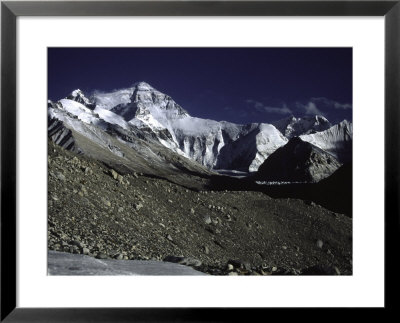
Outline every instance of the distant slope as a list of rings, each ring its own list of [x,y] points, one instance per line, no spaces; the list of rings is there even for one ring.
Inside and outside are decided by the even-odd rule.
[[[352,147],[353,127],[352,123],[345,120],[324,131],[312,134],[299,136],[301,139],[310,143],[328,152],[334,156],[339,162],[344,163],[350,162],[352,159]]]
[[[265,124],[260,124],[252,124],[247,126],[249,130],[247,133],[243,132],[235,141],[231,141],[221,148],[217,163],[215,169],[231,169],[255,172],[262,163],[278,148],[286,144],[287,140],[273,125]]]
[[[317,182],[333,173],[341,165],[332,156],[315,146],[302,140],[298,137],[294,137],[284,146],[276,150],[260,167],[255,177],[259,181],[295,182]]]
[[[313,116],[308,116],[300,118],[297,118],[293,116],[273,122],[272,124],[287,138],[290,139],[297,136],[323,131],[328,129],[332,126],[330,122],[324,117],[320,115]]]

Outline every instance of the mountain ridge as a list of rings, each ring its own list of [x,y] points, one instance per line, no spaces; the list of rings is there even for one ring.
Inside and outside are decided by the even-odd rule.
[[[209,169],[228,169],[255,172],[266,159],[277,149],[285,145],[294,136],[302,136],[303,140],[308,141],[332,154],[340,155],[342,151],[348,151],[349,141],[352,137],[352,133],[346,137],[339,131],[332,131],[322,136],[317,134],[332,128],[330,122],[322,116],[295,118],[294,116],[271,123],[236,124],[226,121],[218,121],[193,117],[169,96],[157,90],[144,81],[134,83],[131,87],[112,91],[107,93],[97,91],[88,97],[79,89],[74,90],[67,97],[56,102],[49,101],[48,108],[49,120],[54,119],[60,120],[69,128],[88,136],[84,129],[84,124],[78,127],[77,121],[96,127],[103,131],[116,133],[120,141],[124,142],[125,135],[119,133],[139,134],[143,140],[151,140],[160,144],[174,153],[198,163]],[[324,139],[329,140],[330,144],[324,146]],[[347,132],[352,131],[352,126],[347,128]],[[344,147],[335,148],[340,145]],[[99,131],[98,136],[102,137]]]

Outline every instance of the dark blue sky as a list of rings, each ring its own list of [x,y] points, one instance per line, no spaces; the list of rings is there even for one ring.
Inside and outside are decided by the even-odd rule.
[[[259,122],[267,122],[284,118],[292,114],[298,117],[318,113],[324,115],[333,123],[345,119],[352,120],[352,48],[347,48],[48,48],[48,95],[50,100],[58,100],[68,95],[72,90],[79,88],[89,95],[93,90],[107,91],[128,87],[139,81],[145,81],[160,91],[169,95],[193,116],[218,120],[225,120],[238,123]]]

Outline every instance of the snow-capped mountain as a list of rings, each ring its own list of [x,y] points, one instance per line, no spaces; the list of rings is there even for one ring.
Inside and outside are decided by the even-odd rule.
[[[348,162],[352,160],[352,148],[353,126],[349,121],[345,120],[335,125],[324,131],[318,132],[313,134],[303,135],[300,136],[301,139],[310,143],[320,148],[334,156],[336,159],[342,163]]]
[[[258,124],[254,123],[243,127],[241,132],[236,140],[229,141],[225,146],[221,148],[217,162],[216,168],[221,169],[231,169],[248,171],[252,172],[256,171],[263,162],[270,155],[278,148],[286,144],[288,140],[272,125],[262,123]]]
[[[127,156],[124,146],[136,149],[138,153],[147,156],[157,155],[160,145],[172,153],[196,162],[210,169],[231,169],[249,171],[254,171],[278,148],[286,144],[291,137],[328,129],[331,123],[319,115],[312,118],[291,118],[279,121],[273,124],[257,123],[241,125],[223,121],[217,121],[193,117],[170,97],[144,82],[138,82],[131,87],[106,93],[96,92],[89,97],[79,90],[74,90],[69,96],[56,102],[49,101],[48,107],[49,123],[49,138],[66,148],[81,151],[88,139],[117,156]],[[74,144],[74,139],[80,137],[80,145]],[[316,141],[323,140],[316,137]],[[151,155],[148,150],[153,150]]]
[[[293,182],[317,182],[329,176],[337,170],[341,165],[333,156],[321,149],[308,142],[303,141],[300,137],[294,137],[284,146],[278,149],[260,166],[258,171],[255,176],[257,180],[262,181]]]
[[[196,161],[209,168],[226,168],[230,169],[233,167],[248,170],[256,170],[263,160],[278,147],[282,146],[287,141],[274,126],[263,124],[242,125],[192,117],[180,106],[168,96],[156,90],[144,82],[139,82],[130,89],[121,90],[106,94],[95,94],[93,98],[97,105],[95,110],[104,109],[111,111],[124,118],[127,122],[140,128],[145,128],[157,134],[161,143],[176,152]],[[242,149],[226,149],[224,154],[220,154],[221,148],[230,146],[234,142],[238,142],[234,146],[242,146]],[[244,141],[252,141],[251,144],[244,145]],[[163,138],[159,137],[160,133],[164,134]],[[247,136],[252,133],[250,140]]]
[[[300,118],[297,118],[293,116],[283,119],[277,121],[272,123],[285,137],[289,139],[298,136],[323,131],[328,129],[332,126],[330,122],[324,117],[320,115],[316,115],[314,116],[308,116]]]

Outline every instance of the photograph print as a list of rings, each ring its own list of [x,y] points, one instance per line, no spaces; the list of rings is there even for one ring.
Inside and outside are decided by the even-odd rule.
[[[291,275],[352,275],[352,139],[353,135],[352,48],[327,47],[321,48],[71,48],[49,47],[48,52],[48,231],[48,275]]]

